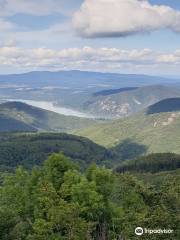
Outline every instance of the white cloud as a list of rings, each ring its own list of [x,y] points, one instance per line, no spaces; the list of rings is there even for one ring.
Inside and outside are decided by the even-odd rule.
[[[154,5],[150,4],[148,0],[85,0],[81,7],[75,14],[73,20],[74,26],[78,34],[84,37],[118,37],[125,36],[138,33],[148,32],[161,29],[170,29],[175,32],[180,32],[180,11],[178,11],[165,5]]]
[[[99,71],[122,72],[120,71],[133,72],[148,72],[153,73],[153,71],[160,71],[164,72],[170,70],[174,71],[174,65],[178,68],[175,70],[180,69],[180,50],[176,50],[175,52],[171,53],[161,52],[157,52],[149,49],[145,49],[137,50],[139,49],[126,50],[115,48],[94,48],[90,47],[78,48],[71,48],[59,50],[50,49],[46,48],[40,48],[26,49],[15,46],[0,46],[0,68],[7,67],[23,71],[40,70],[40,69],[49,70],[76,69],[82,70]]]
[[[19,13],[37,15],[41,16],[50,14],[63,13],[60,15],[69,15],[66,4],[73,0],[29,0],[0,0],[0,46],[5,45],[7,46],[15,44],[11,41],[17,42],[23,46],[42,46],[51,45],[51,46],[55,45],[59,42],[63,42],[67,43],[67,41],[71,42],[72,32],[72,27],[71,18],[59,16],[59,20],[51,24],[49,22],[48,25],[42,17],[42,29],[37,29],[32,26],[26,26],[26,23],[24,24],[15,23],[13,19],[17,19],[16,16],[13,18],[8,17]],[[38,20],[35,18],[31,17],[32,21],[33,22]],[[24,14],[19,18],[23,20]]]
[[[54,48],[58,45],[64,44],[64,45],[68,43],[70,44],[72,43],[72,39],[73,37],[71,29],[72,29],[71,22],[60,23],[54,24],[44,29],[39,30],[29,29],[25,31],[24,29],[18,28],[18,26],[12,24],[12,28],[1,31],[1,20],[0,23],[0,46],[7,45],[5,46],[13,45],[18,42],[18,45],[29,47],[30,46],[34,47],[45,46],[53,46]]]
[[[173,64],[180,65],[180,50],[176,50],[173,54],[169,53],[171,54],[164,54],[160,55],[157,59],[157,62],[169,64]]]

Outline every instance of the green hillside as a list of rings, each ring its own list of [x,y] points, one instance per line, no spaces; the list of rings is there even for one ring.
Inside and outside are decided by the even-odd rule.
[[[103,165],[112,166],[114,162],[120,162],[119,157],[111,151],[101,146],[100,146],[85,138],[62,133],[57,134],[53,133],[27,133],[29,134],[21,133],[22,134],[16,133],[7,133],[0,135],[0,166],[1,170],[5,169],[6,170],[14,168],[19,165],[29,168],[36,165],[41,165],[44,160],[51,154],[55,152],[56,153],[62,152],[67,156],[73,159],[75,162],[80,163],[81,167],[83,168],[92,163],[95,163],[99,165]]]
[[[146,113],[148,114],[152,114],[156,113],[165,112],[180,111],[180,98],[171,98],[169,99],[165,99],[151,106],[149,106]]]
[[[122,154],[122,158],[131,159],[139,155],[156,152],[169,152],[180,153],[180,137],[178,133],[180,132],[180,112],[169,112],[165,113],[161,113],[153,114],[148,115],[144,113],[140,113],[130,117],[118,120],[113,121],[109,123],[99,124],[95,126],[76,132],[76,134],[82,136],[87,137],[97,143],[109,148],[112,148]]]
[[[172,153],[156,153],[146,156],[142,156],[136,159],[123,162],[123,163],[116,168],[116,171],[119,172],[136,172],[145,173],[147,172],[154,173],[166,171],[170,171],[180,169],[180,155],[179,155]]]
[[[10,117],[5,114],[5,115],[0,113],[0,132],[5,132],[9,131],[7,132],[14,131],[23,131],[27,132],[28,131],[32,132],[36,131],[36,127],[35,129],[34,127],[27,124],[21,121],[14,119]]]
[[[68,116],[61,115],[56,113],[28,105],[24,103],[18,102],[8,102],[6,103],[0,104],[0,131],[46,131],[67,132],[76,129],[84,128],[98,122],[94,120],[76,117]]]

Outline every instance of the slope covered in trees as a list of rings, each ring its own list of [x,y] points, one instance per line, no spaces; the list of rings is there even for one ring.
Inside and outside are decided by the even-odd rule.
[[[176,176],[158,185],[158,189],[147,186],[132,176],[127,174],[115,174],[110,170],[93,165],[88,168],[85,173],[79,172],[77,166],[64,156],[55,154],[50,157],[40,169],[33,169],[31,173],[21,168],[17,169],[15,174],[5,178],[4,182],[0,188],[0,232],[1,240],[13,240],[17,239],[30,240],[108,240],[116,239],[135,240],[140,238],[134,234],[134,229],[138,226],[154,229],[173,229],[173,234],[158,234],[154,235],[144,234],[140,239],[149,240],[155,239],[160,240],[166,239],[171,240],[179,240],[180,234],[178,226],[179,222],[179,197],[178,184],[180,184],[180,177]]]
[[[143,173],[148,172],[154,173],[164,171],[176,170],[176,169],[180,168],[180,155],[175,154],[171,153],[158,153],[154,154],[151,154],[147,156],[143,156],[136,159],[123,162],[120,166],[117,167],[117,172],[139,172]]]
[[[14,131],[29,132],[27,131],[31,132],[35,132],[38,130],[32,126],[29,125],[23,122],[24,121],[17,120],[6,115],[0,113],[0,132],[10,132]]]
[[[92,163],[93,162],[99,165],[104,165],[112,166],[115,162],[119,162],[121,161],[119,156],[111,151],[101,146],[100,146],[85,138],[62,133],[57,134],[53,133],[41,133],[39,134],[35,133],[21,134],[18,133],[14,134],[0,134],[0,167],[3,169],[7,169],[17,167],[15,166],[21,165],[27,168],[31,168],[35,165],[41,165],[48,156],[53,153],[57,153],[61,152],[73,159],[76,162],[80,163],[82,168]]]
[[[164,112],[171,112],[180,111],[180,98],[167,98],[169,99],[165,99],[150,106],[148,108],[146,113],[148,114],[152,114]]]
[[[20,102],[8,102],[0,104],[0,132],[21,131],[47,131],[64,132],[68,132],[75,129],[80,129],[91,125],[97,123],[97,121],[90,119],[83,118],[63,115],[53,112],[45,110]]]
[[[119,93],[131,91],[137,89],[137,87],[125,87],[127,88],[112,89],[104,90],[96,92],[92,95],[95,97],[100,96],[107,96]]]
[[[179,136],[180,128],[180,112],[165,112],[147,115],[145,112],[143,112],[130,117],[113,121],[108,123],[100,124],[75,132],[78,135],[86,137],[99,144],[112,149],[120,153],[123,153],[123,159],[132,159],[140,155],[152,153],[157,153],[172,152],[180,154],[180,140]]]

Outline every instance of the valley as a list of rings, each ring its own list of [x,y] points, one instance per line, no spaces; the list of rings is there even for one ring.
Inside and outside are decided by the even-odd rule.
[[[3,99],[3,102],[21,102],[35,107],[39,108],[56,113],[66,116],[72,116],[82,118],[96,118],[92,115],[84,113],[86,112],[81,112],[76,110],[64,107],[56,106],[56,103],[44,101],[29,100],[25,99]]]
[[[89,138],[95,142],[99,144],[115,150],[119,152],[125,148],[124,154],[124,158],[130,158],[134,157],[133,151],[138,154],[144,154],[155,152],[169,152],[180,153],[180,140],[179,136],[180,128],[180,101],[179,97],[174,99],[167,99],[151,106],[145,110],[132,116],[107,123],[99,124],[88,128],[81,131],[77,131],[76,134]],[[172,112],[166,112],[165,108],[166,109]],[[130,151],[133,153],[131,157]],[[156,109],[158,108],[158,114]],[[140,152],[138,153],[138,148]]]
[[[0,104],[0,132],[17,131],[39,131],[65,132],[69,132],[73,130],[89,126],[94,124],[98,122],[98,120],[87,118],[70,116],[59,114],[55,112],[32,106],[27,104],[22,100],[21,102],[7,102]],[[47,105],[51,107],[53,111],[54,109],[49,102]],[[39,106],[43,105],[45,108],[44,102],[37,105]],[[29,103],[32,101],[26,101]],[[33,102],[35,106],[36,105],[37,104]]]
[[[0,240],[180,240],[180,1],[176,0],[31,0],[0,0]]]
[[[180,96],[180,88],[178,85],[178,80],[152,76],[129,74],[116,74],[92,72],[74,71],[44,72],[38,71],[40,72],[31,72],[22,74],[0,75],[0,102],[9,100],[16,101],[20,100],[29,101],[37,107],[46,108],[46,110],[54,110],[59,113],[68,114],[79,116],[91,116],[99,118],[112,118],[123,117],[140,110],[154,103],[166,98]],[[133,91],[129,91],[130,88]]]
[[[179,208],[180,158],[180,86],[172,80],[158,77],[139,75],[107,74],[75,71],[66,72],[35,72],[5,76],[0,76],[0,197],[0,239],[5,240],[24,239],[30,240],[39,239],[75,239],[79,240],[90,239],[102,239],[98,237],[104,231],[108,237],[103,239],[117,239],[122,236],[125,240],[134,239],[134,230],[136,226],[146,226],[147,222],[154,229],[159,224],[164,227],[168,226],[174,230],[179,220],[177,213]],[[172,239],[179,240],[179,231],[174,231]],[[105,225],[106,229],[102,231]]]
[[[0,99],[2,103],[0,106],[0,131],[47,132],[57,132],[74,133],[81,136],[87,137],[98,144],[113,150],[120,154],[122,159],[131,159],[137,156],[155,152],[170,152],[179,153],[180,140],[178,135],[180,120],[179,110],[180,89],[177,83],[177,79],[167,79],[158,77],[135,75],[112,74],[74,71],[76,72],[34,72],[23,74],[0,76]],[[5,83],[7,79],[11,85],[7,86]],[[72,77],[75,79],[72,84]],[[157,83],[157,85],[152,85],[152,83]]]

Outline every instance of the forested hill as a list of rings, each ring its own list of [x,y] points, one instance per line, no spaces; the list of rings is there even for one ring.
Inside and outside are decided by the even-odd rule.
[[[85,138],[61,133],[57,134],[53,133],[47,133],[35,134],[31,133],[27,134],[21,134],[16,133],[12,134],[0,134],[0,165],[1,169],[12,169],[19,165],[21,165],[27,168],[31,168],[36,165],[41,165],[44,160],[51,154],[55,152],[56,153],[62,152],[67,156],[71,158],[75,162],[80,163],[81,168],[85,167],[92,163],[97,163],[95,164],[102,165],[111,166],[115,163],[121,162],[119,156],[111,151],[101,146],[100,146]]]
[[[180,168],[180,155],[175,154],[171,153],[158,153],[154,154],[151,154],[147,156],[143,156],[136,159],[123,162],[120,166],[116,168],[116,171],[119,172],[137,172],[144,173],[149,172],[154,173],[158,172],[175,170]]]
[[[0,132],[9,132],[14,131],[35,132],[38,130],[32,126],[29,125],[23,122],[12,118],[0,113]]]
[[[180,98],[167,98],[169,99],[165,99],[150,106],[148,108],[146,112],[148,114],[152,114],[164,112],[171,112],[180,111]]]
[[[68,132],[75,129],[80,129],[91,125],[98,122],[92,119],[79,118],[81,117],[66,116],[49,111],[39,108],[20,102],[7,102],[0,104],[0,132],[7,131],[47,131],[64,132]]]
[[[122,154],[123,152],[123,159],[132,159],[139,155],[154,153],[174,152],[175,153],[180,154],[180,140],[179,136],[180,128],[180,112],[164,112],[153,114],[147,114],[143,112],[127,118],[121,119],[116,120],[108,123],[100,124],[75,132],[78,135],[86,137],[97,143],[106,147],[111,148]]]
[[[99,91],[94,93],[93,96],[97,97],[98,96],[107,96],[119,93],[131,91],[137,89],[137,87],[125,87],[127,88],[112,89]]]
[[[165,99],[172,98],[180,98],[180,88],[176,87],[160,85],[153,85],[151,86],[147,86],[135,88],[127,88],[117,89],[111,90],[111,89],[99,92],[94,94],[84,105],[86,110],[90,113],[94,115],[99,116],[106,118],[115,118],[115,119],[129,116],[141,111],[153,104]]]

